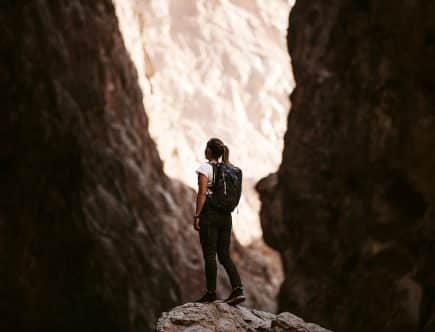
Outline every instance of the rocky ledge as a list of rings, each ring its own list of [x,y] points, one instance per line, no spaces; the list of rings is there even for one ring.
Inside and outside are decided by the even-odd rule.
[[[209,304],[195,303],[187,303],[176,307],[168,312],[164,312],[158,320],[156,326],[156,332],[172,332],[181,331],[198,332],[217,331],[222,332],[247,331],[296,332],[331,332],[315,324],[306,322],[302,319],[288,312],[283,312],[275,315],[275,314],[248,308],[241,306],[231,306],[223,302],[217,301]]]

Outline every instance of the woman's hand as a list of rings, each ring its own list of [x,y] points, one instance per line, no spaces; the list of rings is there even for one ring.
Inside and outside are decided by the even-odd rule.
[[[200,229],[199,223],[200,219],[199,216],[194,216],[194,229],[197,231],[201,230]]]

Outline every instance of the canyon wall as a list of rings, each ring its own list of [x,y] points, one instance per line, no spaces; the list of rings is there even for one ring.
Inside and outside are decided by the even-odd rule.
[[[112,1],[58,3],[47,0],[29,3],[4,2],[0,12],[0,71],[3,108],[1,125],[0,174],[1,179],[0,198],[0,325],[1,331],[149,331],[162,311],[200,296],[205,289],[202,256],[197,232],[193,230],[191,217],[194,209],[194,191],[179,181],[166,176],[154,142],[150,135],[137,74],[120,32]],[[273,298],[279,282],[279,271],[274,271],[259,253],[250,253],[235,240],[232,251],[248,290],[248,305],[274,311],[275,302]],[[230,284],[220,269],[220,296],[227,295]]]
[[[291,96],[292,109],[289,116],[282,162],[278,172],[263,179],[256,186],[263,204],[261,212],[263,230],[267,243],[281,252],[286,279],[280,288],[279,310],[289,310],[302,317],[337,331],[435,331],[435,268],[434,264],[435,250],[435,114],[435,61],[435,5],[429,1],[324,1],[311,1],[297,1],[291,13],[288,40],[289,51],[292,58],[296,87]]]

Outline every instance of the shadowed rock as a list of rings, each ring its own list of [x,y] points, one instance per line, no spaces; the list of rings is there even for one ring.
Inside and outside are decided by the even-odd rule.
[[[279,310],[290,311],[337,331],[408,331],[434,331],[435,321],[435,153],[435,79],[435,27],[434,23],[435,7],[432,1],[411,1],[399,3],[391,0],[380,1],[315,0],[296,2],[291,14],[288,41],[296,83],[296,88],[291,97],[292,107],[288,122],[282,163],[277,174],[265,178],[256,185],[263,203],[261,215],[266,242],[280,251],[286,275],[279,294]]]

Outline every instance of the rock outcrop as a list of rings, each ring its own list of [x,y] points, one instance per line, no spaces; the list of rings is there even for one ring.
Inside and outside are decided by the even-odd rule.
[[[306,322],[302,319],[288,312],[283,312],[276,315],[266,312],[253,309],[249,309],[240,305],[234,307],[222,302],[217,301],[209,304],[193,303],[188,303],[174,308],[168,312],[164,312],[157,322],[156,327],[156,332],[171,332],[194,331],[209,332],[213,331],[228,332],[243,331],[256,332],[331,332],[315,324]]]
[[[256,184],[262,200],[262,226],[268,244],[281,252],[286,276],[279,295],[280,310],[288,310],[336,331],[435,331],[435,175],[435,118],[434,114],[435,96],[435,27],[434,23],[435,7],[430,1],[410,1],[398,3],[394,1],[297,1],[291,14],[288,41],[297,86],[291,97],[292,109],[289,117],[282,163],[277,174],[271,175]]]

